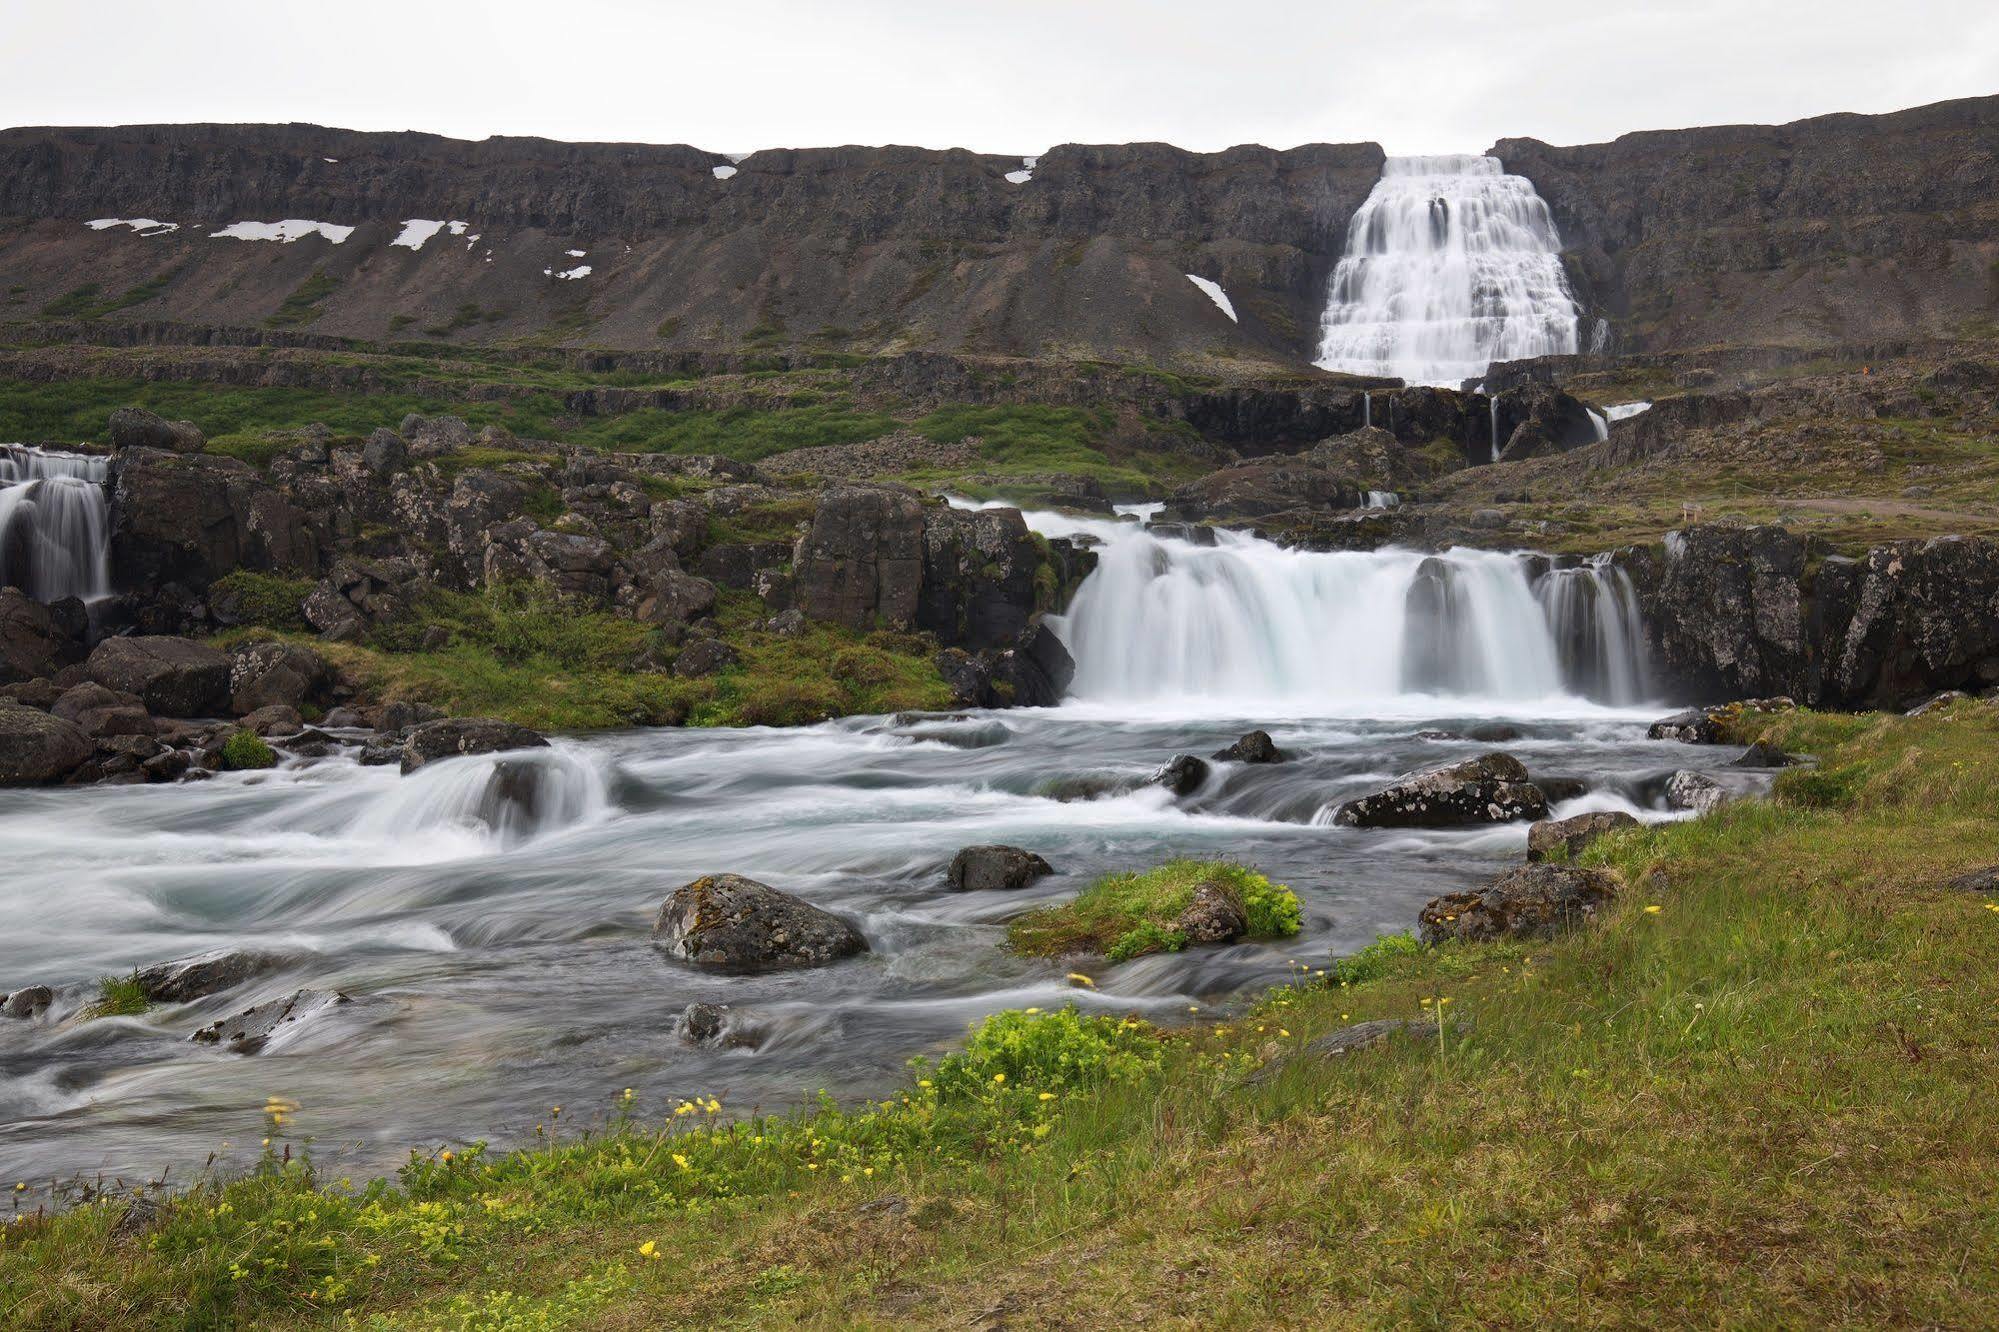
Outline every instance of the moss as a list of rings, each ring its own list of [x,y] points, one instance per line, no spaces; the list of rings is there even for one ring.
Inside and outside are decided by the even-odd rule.
[[[313,588],[312,581],[238,569],[217,580],[210,589],[210,605],[229,607],[240,624],[270,629],[304,631],[308,627],[300,607]]]
[[[318,317],[317,305],[339,288],[340,280],[322,270],[316,270],[287,296],[276,311],[264,321],[267,327],[276,328],[290,327],[309,322]]]
[[[229,736],[222,748],[222,764],[225,771],[263,770],[276,766],[277,757],[270,745],[254,732],[239,728]]]
[[[1141,873],[1112,874],[1099,879],[1070,902],[1029,912],[1008,925],[1008,944],[1015,952],[1042,957],[1093,951],[1115,962],[1152,952],[1181,950],[1187,942],[1177,923],[1201,887],[1219,888],[1244,913],[1247,937],[1283,937],[1298,933],[1301,909],[1294,892],[1249,868],[1226,862],[1209,862],[1180,859]]]

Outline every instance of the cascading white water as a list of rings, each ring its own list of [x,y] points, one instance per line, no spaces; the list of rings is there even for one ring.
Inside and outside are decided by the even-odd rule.
[[[1560,266],[1560,239],[1545,204],[1525,177],[1506,174],[1496,157],[1460,156],[1387,158],[1381,179],[1349,223],[1345,251],[1333,274],[1317,364],[1329,370],[1399,377],[1412,384],[1451,385],[1482,376],[1493,361],[1575,353],[1580,310]]]
[[[1217,530],[1213,546],[1200,546],[1098,521],[1087,526],[1102,542],[1097,566],[1057,625],[1078,666],[1071,695],[1084,702],[1181,701],[1204,708],[1282,706],[1309,712],[1403,712],[1431,707],[1441,697],[1507,707],[1641,701],[1644,675],[1635,604],[1619,572],[1594,566],[1559,572],[1559,592],[1536,589],[1533,557],[1492,551],[1318,553],[1289,550],[1241,533]]]
[[[110,594],[108,501],[105,488],[109,460],[100,457],[54,452],[12,444],[0,446],[0,586],[16,586],[38,601],[49,602],[73,595],[90,601]]]
[[[1585,409],[1591,422],[1595,440],[1601,442],[1608,439],[1608,422],[1605,416],[1592,409]]]

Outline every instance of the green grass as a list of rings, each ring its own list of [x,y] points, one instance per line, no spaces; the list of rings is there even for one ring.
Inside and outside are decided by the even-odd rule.
[[[226,771],[262,770],[274,767],[277,762],[277,756],[269,744],[252,731],[240,729],[230,733],[222,748],[222,764]]]
[[[99,983],[99,998],[86,1008],[85,1018],[142,1015],[153,1006],[134,975],[125,977],[103,977]]]
[[[309,629],[300,607],[315,585],[310,579],[297,579],[239,569],[216,580],[209,590],[209,605],[229,607],[242,624],[267,629],[301,631]]]
[[[177,269],[151,277],[115,296],[103,293],[97,283],[85,284],[50,302],[42,308],[42,315],[59,318],[96,319],[151,300],[161,295],[179,274]]]
[[[1251,869],[1226,862],[1179,859],[1141,873],[1110,874],[1097,880],[1070,902],[1031,911],[1008,925],[1008,944],[1016,952],[1040,957],[1095,952],[1116,963],[1148,953],[1183,950],[1189,940],[1175,924],[1201,886],[1216,886],[1244,912],[1248,938],[1268,938],[1294,936],[1300,928],[1300,906],[1294,893]]]
[[[275,312],[264,320],[266,327],[277,328],[290,327],[309,322],[318,317],[317,305],[339,288],[340,280],[322,270],[316,270],[288,295]]]
[[[1008,1013],[881,1101],[727,1123],[693,1087],[640,1091],[595,1132],[545,1115],[536,1147],[515,1153],[419,1151],[395,1182],[347,1187],[276,1149],[253,1177],[201,1186],[124,1231],[116,1199],[0,1229],[0,1320],[14,1327],[853,1327],[973,1326],[1003,1308],[1010,1326],[1642,1327],[1979,1325],[1999,1300],[1999,1106],[1990,1093],[1999,1069],[1999,903],[1937,885],[1999,856],[1999,713],[1963,704],[1936,717],[1745,719],[1853,779],[1846,803],[1825,810],[1777,800],[1604,840],[1583,856],[1618,872],[1626,891],[1593,925],[1549,944],[1394,950],[1373,978],[1287,986],[1247,1012],[1165,1031],[1113,1015]],[[1413,1017],[1439,1030],[1329,1061],[1299,1057],[1309,1039],[1365,1019]]]

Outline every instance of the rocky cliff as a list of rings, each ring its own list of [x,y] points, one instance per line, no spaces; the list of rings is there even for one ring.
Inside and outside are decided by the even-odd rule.
[[[1883,116],[1831,115],[1780,126],[1741,126],[1633,133],[1606,144],[1560,148],[1529,139],[1502,139],[1491,151],[1533,182],[1555,215],[1575,278],[1594,316],[1606,319],[1613,349],[1648,350],[1750,342],[1802,345],[1885,337],[1946,335],[1999,313],[1999,97],[1951,101]]]
[[[762,151],[737,161],[698,148],[362,133],[297,126],[193,126],[0,131],[0,315],[97,313],[295,327],[364,338],[428,335],[483,343],[527,336],[613,347],[815,346],[877,351],[914,347],[1139,361],[1300,360],[1313,344],[1326,281],[1350,215],[1377,178],[1383,154],[1374,144],[1190,153],[1166,145],[1062,146],[1036,160],[900,147]],[[288,219],[334,224],[290,242],[215,237],[231,224]],[[1238,316],[1235,321],[1186,277],[1190,273],[1221,283]],[[443,224],[418,247],[394,244],[411,218]],[[175,225],[90,227],[108,219]]]

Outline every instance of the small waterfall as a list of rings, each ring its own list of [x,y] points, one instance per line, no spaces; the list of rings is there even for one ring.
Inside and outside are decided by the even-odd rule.
[[[1345,249],[1332,278],[1317,364],[1329,370],[1397,376],[1412,384],[1451,385],[1480,377],[1494,361],[1576,352],[1580,311],[1561,268],[1559,236],[1544,202],[1524,177],[1506,174],[1496,157],[1464,156],[1388,158],[1376,186],[1349,223]]]
[[[1372,428],[1371,409],[1371,394],[1363,392],[1363,428]]]
[[[1499,400],[1496,394],[1490,394],[1489,399],[1489,406],[1491,461],[1496,463],[1500,460],[1501,448],[1499,433]]]
[[[91,600],[110,595],[109,558],[108,459],[57,452],[10,444],[0,446],[0,586],[16,586],[37,601],[48,602],[71,596]]]
[[[1541,577],[1535,590],[1558,650],[1566,687],[1573,692],[1617,705],[1645,701],[1648,684],[1644,630],[1635,592],[1625,571],[1603,559],[1579,567],[1551,570]]]
[[[1615,422],[1633,417],[1649,409],[1652,404],[1648,401],[1637,401],[1620,404],[1616,404],[1606,407],[1604,414],[1608,422]]]
[[[1372,510],[1383,510],[1396,507],[1400,504],[1399,494],[1391,491],[1371,490],[1366,493],[1364,508]]]
[[[1595,440],[1601,442],[1608,439],[1608,422],[1605,416],[1592,409],[1585,409],[1591,422]]]
[[[1559,596],[1547,576],[1535,587],[1532,557],[1462,548],[1431,556],[1405,550],[1323,553],[1289,550],[1237,532],[1217,529],[1212,547],[1161,538],[1127,527],[1107,532],[1097,568],[1079,589],[1067,615],[1053,622],[1078,663],[1072,694],[1079,700],[1102,703],[1184,699],[1208,709],[1286,706],[1303,711],[1409,711],[1412,701],[1440,695],[1506,705],[1639,701],[1643,690],[1642,641],[1628,584],[1614,568],[1562,571],[1560,585],[1591,583],[1600,590]],[[1038,530],[1051,515],[1029,515]]]

